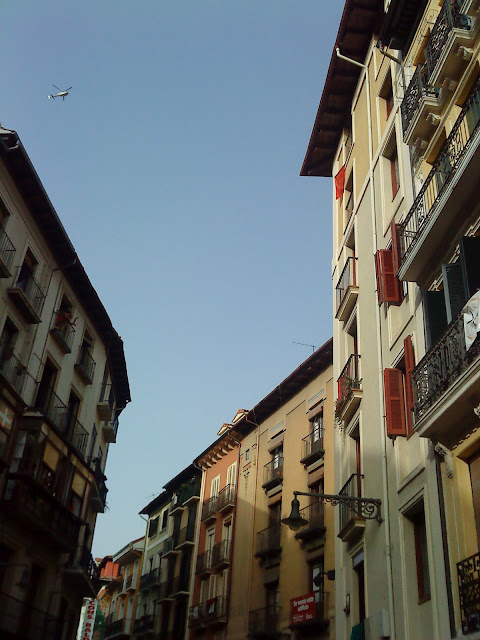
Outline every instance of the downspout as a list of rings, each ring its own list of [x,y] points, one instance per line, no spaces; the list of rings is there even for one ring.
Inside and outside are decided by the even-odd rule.
[[[386,565],[387,573],[387,582],[390,620],[391,622],[391,640],[395,640],[396,634],[393,588],[391,546],[390,521],[388,495],[388,479],[385,427],[382,423],[382,434],[381,441],[382,453],[383,503],[387,561]],[[369,138],[369,178],[371,186],[371,214],[373,250],[375,255],[377,249],[377,241],[375,207],[375,193],[373,163],[373,133],[370,98],[370,88],[369,71],[367,65],[342,55],[337,46],[336,51],[338,58],[362,68],[365,72],[367,99],[367,114]],[[380,305],[378,307],[375,319],[377,334],[377,358],[378,374],[379,396],[381,415],[384,419],[385,414],[383,385],[382,337],[380,315]]]

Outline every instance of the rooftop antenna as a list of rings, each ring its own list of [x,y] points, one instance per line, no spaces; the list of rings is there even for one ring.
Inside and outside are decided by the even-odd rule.
[[[293,339],[293,343],[298,345],[312,348],[312,353],[314,353],[316,348],[315,345],[301,342],[294,340]]]

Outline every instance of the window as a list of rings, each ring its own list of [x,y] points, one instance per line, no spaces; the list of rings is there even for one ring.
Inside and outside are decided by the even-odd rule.
[[[276,448],[271,452],[273,465],[273,469],[278,469],[282,467],[283,465],[283,446],[280,446]]]
[[[310,564],[310,591],[313,591],[315,595],[315,602],[316,608],[323,605],[324,597],[324,558],[322,557]],[[324,612],[319,612],[320,614]]]
[[[250,449],[247,449],[245,452],[245,461],[248,461],[250,458]]]
[[[323,438],[323,430],[324,432],[323,423],[323,411],[313,418],[312,423],[312,429],[313,441],[316,442]]]
[[[150,520],[149,526],[148,537],[150,538],[157,534],[159,521],[159,517],[157,515],[157,517]]]
[[[0,339],[0,363],[2,364],[8,360],[13,355],[15,346],[18,336],[18,330],[14,324],[7,317]]]
[[[217,497],[220,489],[220,475],[217,475],[211,482],[211,487],[210,496],[211,498],[216,497]]]
[[[24,259],[23,263],[20,269],[16,284],[16,286],[20,288],[26,292],[28,287],[30,288],[33,278],[35,270],[38,264],[31,251],[27,249]]]
[[[357,577],[356,592],[358,607],[358,622],[361,623],[365,620],[366,616],[365,599],[365,588],[364,565],[364,553],[362,551],[353,557],[353,568]]]
[[[355,204],[354,199],[354,190],[353,173],[353,169],[349,175],[346,181],[345,187],[345,191],[343,196],[345,205],[345,216],[344,229],[347,225],[353,213],[354,208]]]
[[[226,485],[232,487],[230,488],[234,488],[236,484],[237,468],[237,463],[235,462],[227,468],[227,478]]]
[[[425,516],[423,505],[421,511],[412,518],[414,530],[415,552],[417,575],[418,595],[419,605],[430,599],[431,594],[430,583],[427,540]]]
[[[166,529],[168,522],[168,518],[169,512],[168,507],[163,511],[162,516],[162,523],[161,528],[162,530]]]
[[[53,390],[57,376],[58,371],[51,361],[47,358],[43,369],[42,376],[38,389],[35,403],[35,407],[45,413],[49,413],[49,407],[53,392]]]
[[[386,76],[383,84],[379,94],[382,99],[383,99],[385,107],[386,119],[388,120],[393,108],[394,104],[393,88],[392,83],[392,78],[390,70]]]
[[[397,148],[395,147],[393,151],[389,157],[390,167],[391,182],[392,192],[392,200],[394,199],[400,187],[400,181],[399,164],[398,159]]]

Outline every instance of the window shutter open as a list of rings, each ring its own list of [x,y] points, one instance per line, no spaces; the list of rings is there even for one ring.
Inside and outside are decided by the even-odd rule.
[[[379,303],[386,301],[395,304],[399,304],[402,300],[399,282],[394,269],[393,258],[393,254],[392,250],[380,250],[376,252],[375,260],[377,279],[377,290],[382,292],[381,299],[379,295]]]
[[[375,252],[375,263],[376,279],[377,289],[378,301],[379,305],[384,302],[382,282],[382,275],[380,261],[380,251]]]
[[[406,410],[406,419],[407,433],[411,433],[413,430],[413,413],[414,405],[413,382],[412,373],[414,369],[415,365],[413,346],[411,337],[410,335],[405,338],[404,343],[405,375],[405,388]]]
[[[427,352],[431,348],[443,333],[447,326],[447,320],[445,302],[445,298],[442,291],[422,291],[422,299],[424,315],[425,339]]]
[[[388,368],[384,370],[384,384],[385,404],[386,418],[387,436],[393,438],[406,435],[405,406],[404,402],[403,381],[403,374],[400,369]]]
[[[458,315],[468,299],[468,295],[466,290],[461,261],[454,263],[442,265],[442,270],[444,285],[444,290],[447,319],[448,324]]]
[[[395,274],[397,274],[399,270],[401,261],[398,228],[394,220],[392,220],[391,227],[392,249],[393,269]]]

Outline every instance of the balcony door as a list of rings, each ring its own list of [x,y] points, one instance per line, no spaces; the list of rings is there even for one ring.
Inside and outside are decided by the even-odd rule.
[[[214,498],[218,497],[219,492],[220,488],[220,475],[219,475],[212,479],[211,483],[211,487],[210,498]]]
[[[477,542],[477,547],[480,551],[480,453],[478,453],[468,460],[469,465],[473,505],[476,526]]]
[[[35,407],[43,411],[44,412],[48,410],[53,390],[56,381],[58,370],[48,358],[45,363],[35,402]]]

